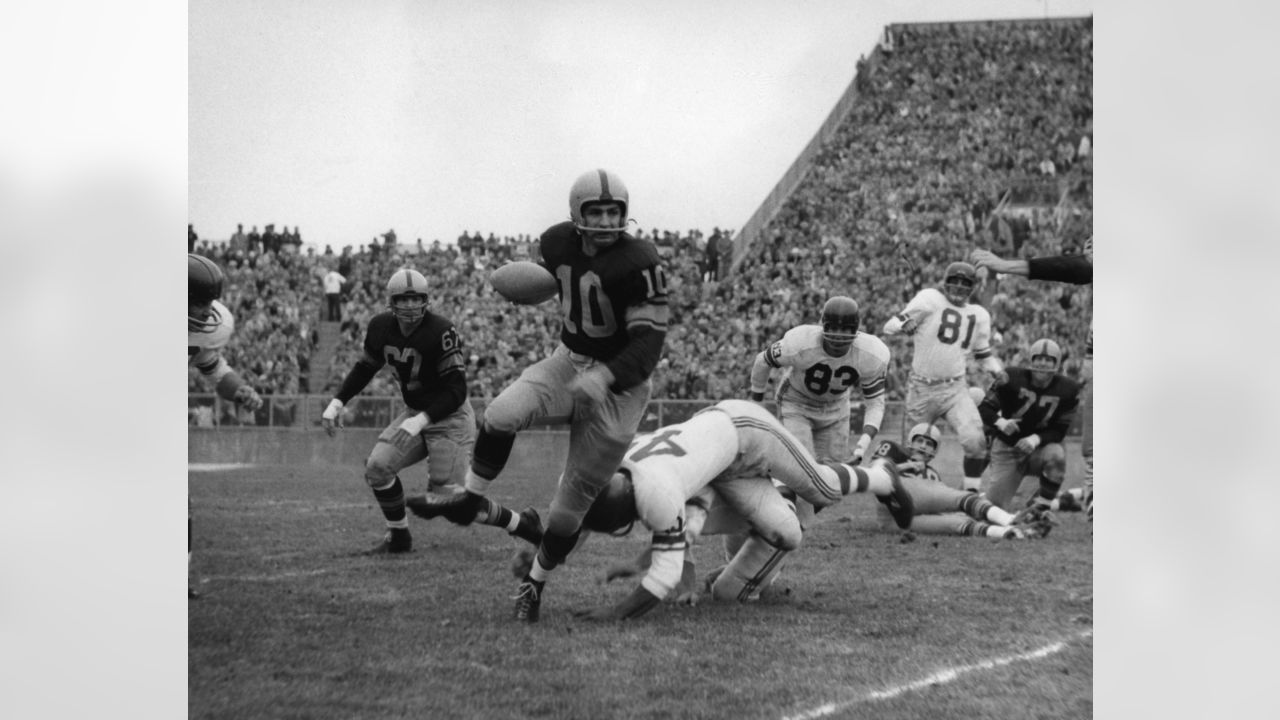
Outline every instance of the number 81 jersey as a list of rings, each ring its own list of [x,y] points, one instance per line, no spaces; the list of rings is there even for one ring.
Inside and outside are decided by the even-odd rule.
[[[958,308],[936,288],[925,288],[918,292],[898,316],[903,319],[917,319],[918,324],[913,334],[914,349],[912,363],[912,373],[928,378],[941,378],[965,376],[967,368],[966,357],[971,354],[978,360],[991,354],[990,342],[991,322],[989,311],[973,302]]]
[[[857,384],[864,398],[873,398],[885,393],[890,351],[886,344],[874,335],[858,332],[852,344],[844,354],[832,357],[823,348],[822,328],[817,325],[800,325],[788,331],[764,352],[765,363],[772,368],[787,368],[787,373],[779,384],[778,400],[796,402],[818,413],[846,414],[850,388]],[[761,388],[767,378],[759,378]],[[757,378],[752,378],[755,387]]]

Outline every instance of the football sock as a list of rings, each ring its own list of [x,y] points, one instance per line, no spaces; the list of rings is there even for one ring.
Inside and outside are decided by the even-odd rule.
[[[478,435],[474,445],[470,470],[467,475],[466,488],[481,495],[486,491],[489,483],[501,473],[508,460],[515,441],[515,434],[498,434],[484,426]],[[473,478],[477,481],[484,481],[484,487],[473,487]]]
[[[408,528],[403,487],[397,475],[388,486],[380,489],[374,488],[373,493],[387,522],[387,527]]]
[[[1006,526],[1013,524],[1015,515],[996,506],[984,497],[975,493],[968,493],[959,501],[959,509],[974,519],[981,521],[989,521],[994,524]]]
[[[519,525],[519,516],[507,508],[487,498],[483,498],[475,521],[488,525],[505,528],[509,533],[514,531]]]
[[[1062,480],[1055,481],[1051,480],[1043,475],[1039,476],[1039,497],[1050,501],[1055,500],[1062,485]]]
[[[548,531],[544,533],[542,542],[530,572],[530,578],[539,583],[544,583],[551,571],[564,561],[576,545],[581,532],[580,530],[567,537]]]
[[[963,490],[976,490],[980,488],[982,475],[986,468],[988,460],[985,456],[976,458],[965,456],[962,462],[964,476],[963,485]]]

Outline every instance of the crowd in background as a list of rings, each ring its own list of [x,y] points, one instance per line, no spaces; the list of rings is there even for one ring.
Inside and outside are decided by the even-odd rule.
[[[738,268],[731,273],[733,239],[728,231],[636,231],[666,256],[672,316],[663,359],[654,375],[654,398],[715,399],[745,396],[753,356],[794,325],[816,321],[823,302],[832,294],[850,295],[861,304],[864,330],[873,334],[921,288],[940,284],[945,266],[984,246],[1010,258],[1076,251],[1092,232],[1092,22],[902,27],[887,36],[872,60],[861,62],[856,82],[860,100],[759,238],[750,238]],[[227,358],[262,394],[332,394],[358,356],[368,319],[386,308],[385,280],[404,264],[423,272],[431,282],[432,310],[453,321],[468,348],[467,371],[473,399],[489,400],[558,341],[559,317],[554,301],[533,307],[514,306],[495,294],[486,281],[490,270],[508,260],[538,259],[534,239],[465,233],[454,243],[400,244],[391,230],[367,245],[299,252],[297,244],[203,241],[194,249],[221,264],[228,278],[223,300],[238,320]],[[1006,363],[1022,363],[1025,346],[1041,336],[1055,337],[1067,353],[1065,373],[1078,377],[1091,315],[1091,288],[991,278],[975,298],[992,312],[998,353]],[[333,269],[344,277],[339,343],[332,357],[315,357],[324,300],[321,278]],[[903,399],[911,346],[894,337],[889,399]],[[390,371],[383,370],[364,394],[398,396]],[[190,390],[207,392],[192,370]]]

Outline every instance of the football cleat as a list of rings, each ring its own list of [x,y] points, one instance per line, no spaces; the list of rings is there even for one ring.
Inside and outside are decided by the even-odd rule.
[[[524,540],[536,547],[540,546],[544,531],[538,512],[531,506],[519,512],[519,525],[510,535]]]
[[[1065,512],[1078,512],[1083,510],[1083,506],[1072,491],[1062,492],[1057,498],[1059,510]]]
[[[454,523],[461,525],[470,525],[475,519],[484,496],[464,491],[448,497],[418,495],[406,497],[406,506],[413,514],[424,519],[432,519],[438,517],[444,517]]]
[[[411,552],[412,546],[412,540],[408,528],[389,528],[382,541],[365,553],[371,555],[398,554]]]
[[[406,497],[405,503],[410,512],[423,519],[433,519],[444,514],[449,502],[455,499],[454,497],[442,497],[438,495],[415,495]]]
[[[904,530],[910,527],[914,514],[914,501],[902,483],[896,464],[882,458],[878,458],[872,462],[872,467],[879,465],[889,474],[893,489],[892,494],[885,496],[878,496],[879,501],[886,506],[897,525]]]
[[[528,623],[535,623],[539,619],[541,588],[538,583],[526,579],[520,585],[517,592],[514,614],[516,620]]]

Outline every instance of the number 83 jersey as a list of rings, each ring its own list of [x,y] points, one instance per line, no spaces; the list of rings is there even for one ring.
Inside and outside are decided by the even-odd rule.
[[[864,398],[869,399],[882,395],[885,391],[890,352],[886,344],[874,335],[858,332],[852,344],[844,354],[832,357],[823,348],[823,331],[820,325],[800,325],[788,331],[763,353],[766,367],[788,369],[779,386],[777,400],[795,402],[810,410],[817,416],[847,414],[851,387],[857,384]],[[752,387],[764,387],[767,377],[752,377]],[[753,375],[759,372],[753,367]]]

